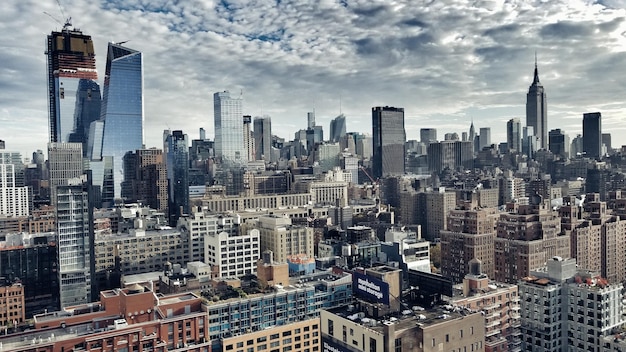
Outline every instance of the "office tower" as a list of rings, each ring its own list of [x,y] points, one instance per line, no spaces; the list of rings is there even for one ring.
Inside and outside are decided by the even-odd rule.
[[[601,112],[597,112],[593,113],[587,113],[583,114],[583,152],[586,157],[598,159],[602,157],[602,139],[601,116]]]
[[[386,107],[372,107],[372,114],[373,144],[373,178],[379,178],[391,175],[402,175],[405,171],[405,152],[406,134],[404,124],[404,108]]]
[[[467,169],[473,169],[473,153],[472,142],[466,141],[450,140],[452,141],[445,141],[430,143],[427,148],[428,164],[430,171],[439,173],[445,169],[455,170],[460,167]]]
[[[95,59],[95,53],[91,36],[85,35],[79,30],[71,29],[69,24],[66,24],[61,32],[52,32],[47,38],[48,96],[50,142],[57,142],[61,143],[70,142],[74,139],[79,139],[79,143],[85,142],[85,132],[91,122],[98,119],[100,110],[100,89],[96,82],[97,78]]]
[[[330,142],[339,142],[342,137],[346,135],[346,118],[344,114],[340,114],[340,115],[333,119],[330,123],[330,134],[329,138]]]
[[[547,149],[548,142],[547,111],[547,105],[546,94],[543,86],[539,80],[537,64],[536,59],[535,61],[534,78],[527,94],[526,113],[526,126],[533,126],[534,136],[539,140],[538,149]]]
[[[16,185],[15,168],[14,164],[0,162],[0,216],[5,217],[7,216],[18,217],[30,216],[30,205],[29,186],[23,186],[20,187]]]
[[[129,186],[123,188],[131,191],[123,198],[133,201],[137,201],[161,212],[167,213],[168,205],[168,184],[167,173],[165,163],[165,157],[161,149],[152,148],[150,149],[140,149],[125,155],[125,181]]]
[[[577,134],[575,138],[572,140],[570,150],[570,155],[574,158],[583,154],[583,138],[581,134]]]
[[[315,112],[308,112],[307,115],[307,129],[312,129],[315,125]]]
[[[437,130],[434,128],[421,128],[420,131],[420,142],[421,142],[427,145],[430,143],[438,141],[437,140]]]
[[[480,128],[479,143],[479,151],[486,147],[492,146],[491,145],[491,131],[490,127],[483,127],[485,128]]]
[[[0,153],[0,164],[10,164],[14,166],[15,187],[20,187],[25,186],[24,180],[25,166],[23,162],[21,153],[7,150],[2,150]]]
[[[4,140],[0,140],[0,150],[5,149],[6,144]]]
[[[609,133],[602,133],[601,139],[602,137],[602,143],[605,147],[606,149],[606,153],[611,154],[612,150],[611,138],[611,134]]]
[[[520,120],[517,118],[512,118],[507,123],[507,145],[509,152],[513,152],[520,153],[522,150],[521,145],[522,129]]]
[[[312,152],[314,151],[316,145],[324,141],[323,132],[322,126],[314,126],[306,130],[306,145],[307,151],[309,156],[312,156]]]
[[[360,156],[360,157],[364,159],[368,159],[372,158],[373,154],[373,139],[371,136],[363,134],[358,134],[355,139],[356,139],[356,154]]]
[[[214,113],[215,135],[215,156],[226,166],[243,166],[247,164],[247,151],[244,145],[243,138],[242,109],[242,98],[232,98],[228,91],[214,93]]]
[[[256,160],[255,138],[253,129],[251,130],[252,117],[249,115],[243,115],[243,133],[244,145],[246,150],[246,154],[249,161],[253,161]]]
[[[114,194],[116,198],[121,198],[121,183],[123,179],[123,158],[125,154],[143,148],[143,125],[144,119],[143,96],[143,60],[142,53],[136,50],[128,48],[118,44],[109,43],[104,85],[101,117],[104,121],[104,127],[102,151],[102,156],[113,156],[113,166]]]
[[[548,135],[549,139],[548,148],[554,155],[558,156],[563,159],[567,159],[569,156],[569,139],[567,135],[560,129],[554,129],[550,130]]]
[[[255,145],[256,151],[256,160],[263,160],[266,162],[271,162],[272,146],[271,119],[268,115],[263,117],[255,117],[253,122],[254,134]]]
[[[530,158],[533,158],[535,153],[537,149],[537,137],[535,137],[534,128],[531,126],[527,126],[522,128],[522,153],[526,155]]]
[[[50,199],[52,204],[56,199],[56,188],[62,185],[66,185],[68,179],[79,177],[83,174],[84,168],[82,148],[82,144],[78,143],[48,143],[48,156],[49,182],[51,195]]]
[[[98,120],[91,123],[89,129],[89,134],[87,142],[87,150],[85,154],[85,157],[90,160],[102,160],[102,148],[103,144],[104,124],[105,126],[104,120]]]
[[[201,140],[205,140],[206,138],[206,133],[205,129],[201,127],[200,129],[199,127],[199,139]],[[244,118],[244,125],[246,122],[246,117],[245,115]],[[249,118],[247,122],[248,124],[250,123]],[[251,116],[246,116],[248,117],[250,117]]]
[[[166,157],[167,178],[168,182],[169,218],[171,226],[175,226],[180,215],[189,214],[189,160],[188,137],[179,130],[172,131],[164,130],[164,153]]]
[[[469,131],[469,140],[473,142],[476,136],[475,132],[475,128],[472,120]]]
[[[316,145],[313,153],[313,157],[314,161],[318,163],[320,168],[320,172],[325,172],[333,169],[340,166],[340,148],[339,143],[327,143],[323,142]]]
[[[96,293],[92,288],[92,275],[95,271],[94,248],[93,206],[89,200],[89,193],[91,186],[91,176],[89,171],[80,177],[67,180],[67,184],[58,186],[56,196],[53,203],[56,209],[58,248],[58,273],[60,290],[59,295],[61,308],[92,302],[92,293]]]
[[[461,139],[463,141],[468,141],[468,132],[462,132]]]
[[[445,133],[444,138],[445,141],[454,141],[459,140],[459,138],[458,133],[454,132],[450,132],[452,133]]]

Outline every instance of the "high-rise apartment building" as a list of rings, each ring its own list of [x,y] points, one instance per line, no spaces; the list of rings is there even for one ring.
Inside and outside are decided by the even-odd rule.
[[[339,142],[342,137],[346,135],[346,118],[344,114],[340,114],[340,115],[333,119],[330,123],[330,134],[329,138],[330,142]]]
[[[9,216],[18,217],[30,215],[30,204],[29,187],[27,186],[18,187],[16,184],[15,165],[11,164],[5,164],[0,162],[0,216]]]
[[[80,30],[70,28],[70,24],[66,24],[61,32],[52,32],[47,38],[48,96],[50,142],[56,142],[60,143],[73,142],[85,143],[87,139],[86,133],[91,123],[99,118],[101,101],[99,85],[94,81],[98,79],[95,61],[95,52],[91,36],[83,34]]]
[[[526,125],[533,127],[534,135],[539,140],[538,149],[547,149],[548,143],[548,132],[547,109],[547,100],[545,91],[543,86],[539,80],[537,65],[536,61],[535,63],[534,76],[533,81],[529,88],[527,95],[526,112]]]
[[[247,158],[250,162],[256,160],[255,138],[253,129],[251,130],[252,117],[249,115],[243,115],[243,132],[244,146],[246,150]]]
[[[242,109],[242,98],[235,98],[227,91],[214,93],[214,106],[215,152],[217,158],[220,159],[221,163],[227,166],[243,166],[247,164],[247,150],[244,145],[243,136]]]
[[[66,185],[68,179],[79,177],[83,174],[84,168],[82,148],[82,144],[78,143],[48,143],[48,154],[49,182],[51,194],[51,203],[54,203],[56,196],[56,188],[61,185]]]
[[[123,171],[123,158],[126,153],[143,148],[143,125],[144,121],[143,94],[143,57],[141,52],[113,43],[109,43],[104,84],[101,119],[104,119],[104,128],[102,150],[102,156],[113,156],[113,170],[114,192],[115,198],[121,198],[121,184],[124,178]]]
[[[598,159],[602,156],[602,137],[601,116],[601,112],[596,112],[592,113],[587,113],[583,114],[583,152],[586,157]]]
[[[92,302],[92,295],[93,275],[95,271],[94,248],[93,206],[90,201],[89,192],[91,185],[91,179],[90,172],[80,177],[68,180],[66,185],[58,185],[55,201],[57,223],[58,273],[60,290],[59,295],[61,308]]]
[[[166,156],[166,163],[168,186],[168,193],[169,205],[168,203],[170,225],[175,226],[178,217],[184,214],[188,214],[190,210],[189,205],[189,151],[188,138],[186,134],[179,130],[172,131],[164,130],[164,153]]]
[[[386,107],[372,107],[372,114],[373,146],[373,178],[379,178],[391,175],[401,175],[405,173],[405,151],[406,135],[404,123],[404,108]]]
[[[272,161],[272,143],[271,122],[271,118],[268,116],[261,117],[255,117],[253,122],[255,146],[256,150],[255,156],[256,160],[263,160],[267,162]]]
[[[521,153],[522,151],[521,143],[522,137],[522,129],[520,120],[517,118],[512,118],[507,123],[507,145],[509,152],[514,152]]]
[[[494,277],[494,240],[496,232],[495,228],[496,208],[491,209],[451,210],[447,217],[447,229],[439,232],[441,239],[441,265],[442,275],[451,279],[457,283],[462,282],[465,276],[470,273],[470,260],[480,260],[482,273],[490,277]]]

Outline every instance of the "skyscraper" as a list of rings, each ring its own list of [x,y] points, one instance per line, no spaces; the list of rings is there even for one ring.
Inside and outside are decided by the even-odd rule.
[[[172,131],[164,130],[164,152],[167,157],[166,162],[168,186],[169,212],[170,225],[175,226],[178,219],[182,214],[189,214],[189,153],[188,138],[186,134],[179,130]]]
[[[549,149],[554,155],[558,156],[563,159],[567,159],[569,157],[569,153],[570,145],[568,136],[560,129],[554,129],[549,132]]]
[[[268,116],[261,117],[255,117],[253,122],[254,136],[256,153],[256,160],[263,160],[267,162],[272,161],[272,147],[271,118]]]
[[[125,171],[125,183],[129,184],[129,187],[123,187],[130,190],[130,194],[124,198],[134,201],[139,201],[153,209],[163,212],[167,212],[168,206],[168,182],[164,155],[161,149],[152,148],[136,150],[134,153],[127,153],[125,156],[125,164],[127,168]]]
[[[254,135],[254,131],[251,130],[252,117],[249,115],[243,115],[243,135],[244,145],[246,150],[246,154],[249,161],[253,161],[256,160],[255,140]]]
[[[61,308],[92,302],[92,293],[97,292],[92,287],[93,282],[92,277],[95,270],[95,261],[93,260],[94,246],[93,206],[90,202],[89,191],[91,187],[91,180],[89,170],[86,175],[68,180],[67,184],[58,186],[54,202],[56,211],[57,225],[58,270],[60,291],[59,295]]]
[[[315,125],[315,112],[308,112],[307,115],[307,127],[308,129],[312,129]]]
[[[247,164],[247,151],[244,145],[242,114],[242,98],[232,98],[228,91],[214,93],[215,155],[226,166],[241,166]]]
[[[344,114],[340,114],[340,115],[333,119],[330,123],[330,142],[339,142],[344,135],[345,137],[346,131],[346,118]]]
[[[100,109],[100,90],[98,84],[94,81],[98,79],[95,62],[95,53],[91,36],[85,35],[80,31],[70,28],[70,24],[66,24],[61,32],[52,32],[47,38],[48,96],[50,142],[85,142],[85,133],[90,123],[99,117]]]
[[[512,118],[507,123],[507,147],[510,152],[516,152],[521,153],[522,150],[521,145],[521,141],[522,129],[520,120],[517,118]]]
[[[121,184],[123,180],[123,157],[128,152],[143,148],[143,124],[144,120],[143,97],[143,60],[141,52],[113,43],[109,43],[108,49],[101,116],[104,121],[104,127],[102,151],[102,156],[113,156],[113,166],[114,194],[116,198],[121,198]]]
[[[491,131],[490,127],[483,127],[485,128],[480,128],[479,143],[479,150],[482,150],[483,148],[491,146]]]
[[[585,153],[586,157],[599,159],[602,155],[602,139],[601,116],[601,112],[595,112],[593,113],[587,113],[583,114],[583,152]]]
[[[48,143],[48,155],[49,181],[51,196],[51,204],[56,200],[56,188],[62,185],[66,185],[69,179],[79,177],[83,174],[84,168],[82,148],[82,144],[78,143]]]
[[[20,217],[30,215],[30,210],[29,187],[27,186],[18,187],[16,184],[15,169],[15,165],[8,163],[4,163],[0,162],[0,216],[7,216]]]
[[[546,94],[543,86],[539,80],[537,64],[536,59],[535,61],[534,78],[527,94],[526,113],[526,126],[533,126],[534,135],[538,138],[539,142],[538,149],[547,149],[548,145],[547,109],[547,105]]]
[[[420,131],[420,142],[425,144],[428,145],[429,143],[436,142],[437,140],[437,130],[434,128],[421,128]]]
[[[405,152],[406,134],[404,124],[404,108],[386,107],[372,107],[372,114],[373,146],[373,177],[378,178],[393,175],[402,175],[405,171]]]

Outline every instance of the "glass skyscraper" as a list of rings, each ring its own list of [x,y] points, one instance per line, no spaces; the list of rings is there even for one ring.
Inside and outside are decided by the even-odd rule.
[[[215,139],[215,152],[216,156],[224,166],[243,166],[247,165],[247,150],[244,141],[242,113],[242,98],[232,98],[228,91],[214,93],[214,117]]]
[[[94,81],[98,79],[95,62],[95,53],[91,36],[85,35],[80,31],[72,29],[67,24],[61,32],[52,32],[47,38],[48,95],[50,142],[75,142],[86,143],[88,125],[99,117],[101,101],[99,85]]]
[[[168,204],[170,225],[175,226],[178,219],[182,214],[189,214],[189,147],[188,138],[186,134],[179,130],[172,131],[164,130],[164,152],[166,155],[166,165],[168,185]]]
[[[256,154],[255,159],[258,160],[263,160],[267,162],[271,162],[272,150],[272,144],[271,119],[268,115],[263,117],[255,117],[253,123]]]
[[[113,166],[114,194],[116,198],[121,197],[121,184],[123,180],[123,158],[126,153],[143,147],[143,124],[144,120],[143,97],[143,84],[142,53],[115,43],[109,43],[102,102],[101,117],[104,121],[104,131],[102,141],[102,156],[113,156]]]
[[[406,135],[404,123],[404,108],[386,107],[372,107],[373,150],[373,177],[378,178],[393,175],[402,175],[405,171],[405,151]]]
[[[345,137],[346,131],[346,118],[344,114],[341,114],[330,122],[330,142],[339,142],[344,135]]]

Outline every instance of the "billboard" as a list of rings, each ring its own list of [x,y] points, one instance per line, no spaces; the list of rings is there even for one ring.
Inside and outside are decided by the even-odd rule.
[[[453,296],[453,284],[452,280],[437,274],[423,272],[415,270],[408,270],[408,280],[410,285],[418,287],[419,291],[429,294],[439,294],[451,297]]]
[[[389,305],[389,285],[385,282],[373,277],[367,276],[355,271],[352,273],[353,287],[353,292],[356,296],[372,302],[382,303]]]

